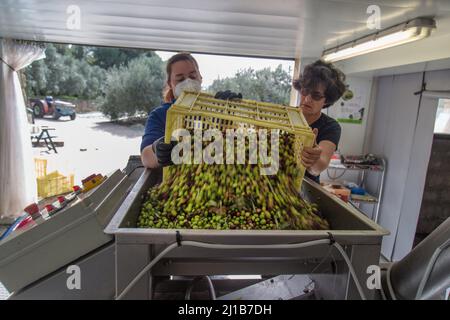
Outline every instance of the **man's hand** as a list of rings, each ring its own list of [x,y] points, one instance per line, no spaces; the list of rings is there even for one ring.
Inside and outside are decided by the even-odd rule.
[[[162,137],[158,139],[152,144],[152,148],[155,155],[158,161],[159,165],[163,167],[168,166],[173,164],[171,157],[171,153],[173,148],[177,143],[176,141],[172,141],[168,144],[164,142],[164,137]]]
[[[236,93],[229,90],[225,90],[227,91],[220,91],[215,94],[215,98],[217,99],[228,100],[237,100],[242,99],[242,94],[240,93]]]
[[[313,166],[320,158],[322,151],[323,150],[317,145],[313,147],[306,147],[303,149],[302,156],[302,164],[306,167],[304,168],[309,168]]]
[[[302,163],[307,169],[313,166],[320,158],[322,153],[322,149],[317,145],[316,140],[318,132],[318,129],[314,128],[313,131],[315,135],[314,143],[313,147],[304,147],[301,157],[302,157]]]

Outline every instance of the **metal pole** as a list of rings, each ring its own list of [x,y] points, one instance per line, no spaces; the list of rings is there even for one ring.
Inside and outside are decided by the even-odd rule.
[[[383,168],[382,169],[381,177],[381,181],[379,185],[378,200],[377,206],[376,207],[376,211],[374,219],[375,223],[377,223],[378,225],[379,212],[381,201],[384,183],[385,174],[386,170],[386,162],[384,158],[381,158]]]

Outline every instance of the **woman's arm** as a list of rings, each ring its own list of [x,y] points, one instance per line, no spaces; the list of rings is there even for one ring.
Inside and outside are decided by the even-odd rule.
[[[159,164],[156,156],[154,152],[153,151],[152,145],[147,145],[141,152],[141,159],[144,166],[148,168],[155,168],[159,167]]]
[[[156,168],[160,166],[157,158],[155,153],[153,149],[153,145],[160,137],[164,136],[165,130],[165,111],[162,107],[158,107],[151,112],[146,122],[144,133],[141,144],[141,160],[143,165],[148,168]]]

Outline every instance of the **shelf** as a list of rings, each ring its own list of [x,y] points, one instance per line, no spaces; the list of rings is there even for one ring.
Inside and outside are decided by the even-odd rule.
[[[345,158],[338,154],[336,154],[330,163],[327,171],[328,177],[334,181],[340,179],[347,174],[346,179],[357,180],[352,182],[366,190],[367,184],[367,179],[370,178],[371,187],[370,190],[378,196],[375,197],[369,194],[363,196],[357,195],[350,195],[349,204],[357,208],[362,207],[361,204],[371,204],[372,210],[372,218],[377,224],[378,222],[379,214],[382,196],[383,196],[383,188],[387,165],[386,160],[380,156],[376,156],[377,162],[369,162],[370,159],[367,159],[367,163],[371,163],[373,164],[353,163],[348,163],[351,161],[358,162],[358,156],[350,157]],[[376,181],[377,185],[377,189],[373,190],[375,186],[373,185]],[[370,208],[364,208],[364,212],[370,210]],[[343,163],[342,159],[346,159],[347,163]],[[359,173],[356,178],[354,172]],[[363,155],[360,159],[365,160]],[[329,170],[335,170],[335,172],[331,172]],[[371,179],[377,179],[377,181]]]
[[[368,194],[364,195],[351,195],[350,200],[350,201],[358,203],[374,203],[374,204],[378,203],[378,199],[375,197]]]
[[[355,171],[373,171],[382,172],[384,171],[384,167],[380,165],[378,166],[357,165],[344,165],[340,164],[338,165],[334,164],[330,164],[328,167],[328,169],[344,170]]]

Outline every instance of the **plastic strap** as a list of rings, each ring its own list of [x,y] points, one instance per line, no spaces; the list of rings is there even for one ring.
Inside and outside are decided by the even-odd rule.
[[[178,245],[179,248],[181,246],[182,238],[181,234],[177,229],[176,234],[176,241]]]
[[[327,232],[328,236],[329,234],[330,245],[334,245],[335,241],[336,242],[334,237],[331,232]]]
[[[4,60],[0,57],[0,61],[1,61],[8,66],[11,70],[15,72],[16,70],[11,66]]]

